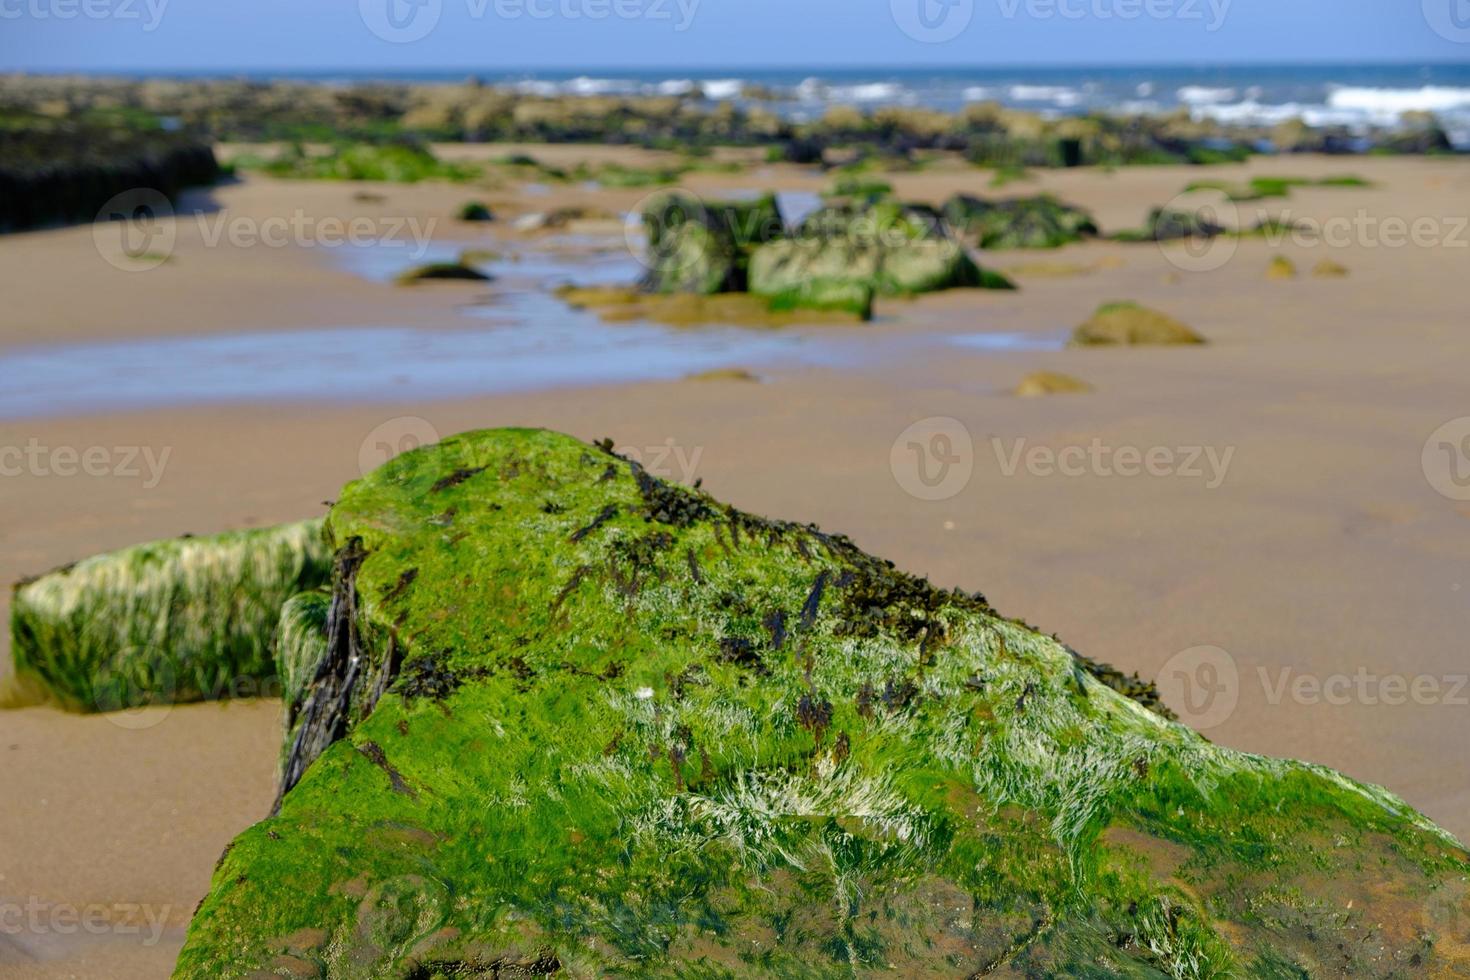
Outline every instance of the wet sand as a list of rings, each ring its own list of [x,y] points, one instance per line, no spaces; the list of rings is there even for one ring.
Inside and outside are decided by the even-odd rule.
[[[667,477],[694,480],[741,508],[820,524],[941,584],[982,590],[1000,610],[1042,626],[1092,656],[1150,676],[1174,674],[1180,651],[1217,646],[1210,664],[1235,670],[1236,708],[1194,714],[1222,744],[1319,761],[1394,790],[1462,837],[1470,836],[1470,687],[1465,686],[1470,505],[1436,493],[1420,459],[1426,438],[1442,423],[1467,414],[1463,279],[1470,247],[1370,244],[1362,236],[1342,248],[1246,241],[1215,271],[1184,273],[1158,247],[1087,244],[1049,253],[1000,253],[994,265],[1067,264],[1092,270],[1075,276],[1020,275],[1021,293],[957,293],[883,304],[862,337],[878,354],[819,367],[784,359],[746,364],[762,381],[665,381],[433,401],[168,407],[120,414],[0,421],[0,446],[140,448],[168,458],[160,476],[22,474],[0,478],[0,579],[9,580],[100,550],[173,534],[266,524],[320,513],[342,484],[423,420],[442,435],[469,427],[532,424],[615,441]],[[174,916],[154,947],[111,931],[103,941],[35,930],[0,948],[0,974],[23,976],[164,976],[222,846],[269,807],[276,732],[272,703],[176,707],[139,732],[38,707],[0,714],[0,905],[169,907]],[[194,228],[180,228],[173,260],[147,273],[125,273],[100,260],[87,227],[0,238],[0,347],[138,337],[371,324],[464,328],[458,308],[478,286],[406,290],[353,278],[327,255],[297,248],[206,246]],[[1192,180],[1248,174],[1362,174],[1375,189],[1306,188],[1271,207],[1309,216],[1451,217],[1470,186],[1463,161],[1294,158],[1235,168],[1152,168],[1047,174],[999,193],[1049,191],[1094,209],[1106,229],[1133,225]],[[357,186],[250,181],[213,192],[230,215],[350,215],[375,206],[443,220],[435,236],[476,243],[505,233],[447,221],[457,203],[481,196],[506,215],[579,201],[622,209],[644,192],[555,191],[549,196],[428,186],[383,188],[379,206],[352,201]],[[1055,339],[1105,301],[1126,298],[1153,305],[1189,323],[1212,342],[1199,349],[989,351],[947,340],[984,331]],[[947,500],[919,500],[911,455],[894,441],[913,422],[953,417],[971,438],[970,479]],[[1101,465],[1079,476],[1050,472],[1032,450],[1087,452],[1096,439],[1104,451],[1166,449],[1176,470],[1195,460],[1201,475],[1125,475]],[[938,200],[959,189],[987,195],[985,174],[943,168],[888,177],[904,196]],[[827,182],[778,167],[742,175],[696,174],[687,183],[706,191],[769,186],[817,191]],[[1028,400],[1007,394],[1023,375],[1044,368],[1082,377],[1095,393]],[[1278,251],[1296,260],[1301,278],[1267,282],[1265,266]],[[1313,279],[1310,268],[1324,257],[1349,267],[1348,279]],[[1301,676],[1330,684],[1331,695],[1292,685]],[[1420,692],[1397,705],[1397,677]],[[1161,676],[1177,708],[1188,692]]]

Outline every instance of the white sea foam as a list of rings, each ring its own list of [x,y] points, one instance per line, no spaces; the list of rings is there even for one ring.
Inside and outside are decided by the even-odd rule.
[[[1298,118],[1313,126],[1338,126],[1361,127],[1366,121],[1356,112],[1335,110],[1326,105],[1293,102],[1273,104],[1247,100],[1227,104],[1195,105],[1190,113],[1194,119],[1209,119],[1228,124],[1248,124],[1271,125]]]
[[[1200,86],[1186,86],[1178,89],[1176,95],[1180,102],[1190,105],[1215,105],[1234,102],[1237,98],[1237,90],[1233,88],[1215,88]]]
[[[873,82],[846,86],[831,87],[828,91],[829,96],[836,101],[851,102],[887,102],[900,101],[907,91],[900,85],[884,82]]]
[[[1081,102],[1081,95],[1073,88],[1062,86],[1030,85],[1011,85],[1007,91],[1007,95],[1011,100],[1019,102],[1050,102],[1059,107],[1071,107]]]
[[[721,100],[737,98],[743,91],[745,86],[744,80],[739,78],[729,79],[711,79],[700,82],[700,86],[705,97],[712,100]]]
[[[633,87],[630,82],[611,79],[592,78],[583,76],[571,80],[565,83],[566,91],[576,95],[599,95],[630,91]]]
[[[1426,86],[1418,89],[1402,89],[1355,87],[1334,87],[1328,97],[1328,102],[1333,108],[1357,111],[1374,118],[1395,118],[1407,111],[1426,111],[1433,112],[1457,109],[1470,109],[1470,88]]]

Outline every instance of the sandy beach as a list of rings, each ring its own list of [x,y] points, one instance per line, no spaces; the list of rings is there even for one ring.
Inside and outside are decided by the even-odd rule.
[[[1229,747],[1319,762],[1394,791],[1462,839],[1470,836],[1467,532],[1470,503],[1442,492],[1457,474],[1424,459],[1431,433],[1467,413],[1464,281],[1470,244],[1463,213],[1470,175],[1462,159],[1301,156],[1223,167],[1048,171],[995,192],[984,173],[957,163],[883,176],[903,199],[940,203],[952,193],[1052,194],[1092,210],[1106,232],[1135,226],[1193,180],[1358,174],[1370,188],[1306,187],[1264,207],[1347,232],[1335,241],[1245,239],[1207,265],[1160,245],[1093,242],[1051,251],[980,254],[981,262],[1012,273],[1018,293],[960,291],[879,303],[873,324],[791,328],[781,346],[720,354],[759,381],[667,378],[432,398],[412,378],[370,400],[300,397],[0,417],[0,447],[37,447],[0,476],[0,580],[8,582],[96,552],[154,538],[270,524],[324,513],[323,503],[405,438],[503,425],[541,426],[613,442],[661,476],[694,482],[745,510],[819,524],[944,586],[963,586],[1095,658],[1158,680],[1174,708]],[[271,805],[278,706],[264,699],[81,718],[42,706],[0,712],[0,908],[37,907],[52,927],[22,946],[0,934],[0,974],[19,977],[166,977],[220,850]],[[98,345],[183,337],[405,327],[449,333],[481,329],[463,307],[495,296],[499,283],[403,287],[357,275],[338,249],[210,240],[219,225],[177,217],[169,261],[143,272],[114,266],[89,225],[0,237],[0,357],[52,345]],[[274,181],[252,176],[196,197],[217,218],[256,228],[271,217],[415,224],[444,246],[618,254],[624,236],[607,221],[553,237],[512,230],[517,215],[574,205],[618,214],[648,191]],[[1182,319],[1210,341],[1199,348],[1064,349],[1059,342],[1103,301],[1133,299]],[[830,181],[794,167],[755,164],[742,173],[691,173],[682,185],[708,197],[761,189],[815,193]],[[917,472],[934,431],[956,436],[958,475],[939,500]],[[1019,399],[1010,390],[1035,370],[1064,371],[1094,387],[1089,394]],[[532,149],[542,160],[657,159],[650,152],[563,146]],[[62,929],[66,913],[142,917],[137,931]],[[452,221],[453,210],[470,197],[486,200],[500,219],[483,227]],[[1202,661],[1224,688],[1190,711]],[[1275,255],[1295,262],[1296,279],[1267,279]],[[1343,279],[1312,275],[1323,259],[1346,267]],[[94,474],[66,460],[96,449]]]

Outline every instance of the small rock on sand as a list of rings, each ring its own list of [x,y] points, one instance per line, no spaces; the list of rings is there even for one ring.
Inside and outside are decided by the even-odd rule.
[[[1206,343],[1205,339],[1187,326],[1167,315],[1130,301],[1103,304],[1090,319],[1075,330],[1071,342],[1072,346],[1123,345],[1189,345]]]
[[[1295,264],[1289,259],[1283,256],[1275,256],[1267,268],[1266,277],[1272,280],[1285,280],[1297,278],[1297,271]]]
[[[1037,371],[1028,375],[1019,383],[1014,392],[1019,397],[1035,397],[1055,394],[1084,393],[1093,391],[1092,386],[1074,377],[1061,373],[1046,371]]]

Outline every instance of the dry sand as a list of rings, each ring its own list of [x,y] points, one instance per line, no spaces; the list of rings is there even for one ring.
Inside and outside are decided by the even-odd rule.
[[[1445,421],[1469,414],[1463,371],[1470,358],[1463,279],[1470,270],[1470,233],[1453,227],[1470,189],[1470,169],[1460,160],[1294,158],[1239,167],[1048,173],[1002,193],[1048,190],[1095,209],[1106,228],[1134,225],[1192,180],[1215,176],[1358,173],[1378,184],[1370,190],[1306,189],[1271,207],[1311,217],[1437,218],[1444,244],[1393,247],[1360,230],[1343,248],[1246,241],[1221,269],[1184,273],[1155,246],[1085,245],[1045,254],[1001,253],[994,265],[1078,265],[1081,274],[1024,276],[1019,294],[957,293],[883,305],[864,337],[880,354],[837,369],[750,363],[762,380],[664,382],[411,404],[184,407],[124,414],[0,422],[0,446],[144,447],[171,452],[162,478],[17,475],[0,478],[0,578],[7,581],[89,553],[155,537],[269,523],[315,514],[360,468],[364,442],[384,422],[419,416],[441,433],[482,426],[538,424],[635,448],[672,478],[697,477],[718,497],[755,511],[819,523],[942,584],[982,590],[999,609],[1042,626],[1090,655],[1154,677],[1190,647],[1221,647],[1236,671],[1238,706],[1207,734],[1232,747],[1319,761],[1394,790],[1462,837],[1470,836],[1470,702],[1467,607],[1470,505],[1436,493],[1420,461],[1426,438]],[[0,920],[0,972],[7,976],[164,977],[219,850],[270,805],[276,710],[272,703],[187,706],[125,719],[69,716],[43,707],[0,713],[0,909],[135,905],[169,912],[157,945],[116,929],[99,938],[49,927],[8,937]],[[308,249],[210,247],[183,221],[173,261],[145,274],[120,272],[99,259],[87,227],[0,238],[0,351],[15,345],[187,333],[406,322],[462,329],[463,288],[406,290],[358,281]],[[448,222],[456,204],[479,195],[507,214],[559,205],[572,198],[625,208],[640,192],[538,196],[426,186],[382,188],[383,204],[353,202],[354,186],[250,181],[212,193],[230,215],[395,213],[443,219],[437,235],[478,242],[502,233]],[[1212,341],[1206,348],[992,352],[941,343],[942,335],[1001,330],[1050,337],[1083,320],[1102,300],[1133,298],[1181,318]],[[1217,487],[1204,460],[1201,476],[1005,473],[1014,449],[1087,447],[1096,439],[1106,448],[1232,454]],[[959,420],[973,443],[969,483],[947,500],[913,497],[912,463],[895,440],[909,424],[936,416]],[[890,177],[905,196],[938,200],[954,190],[988,193],[984,174],[943,167]],[[767,185],[818,190],[824,183],[783,167],[746,175],[696,174],[689,183],[706,191]],[[1076,375],[1097,389],[1090,394],[1023,399],[1006,394],[1027,372],[1044,369]],[[1289,688],[1298,676],[1350,679],[1330,697]],[[1295,259],[1302,278],[1267,282],[1264,268],[1277,252]],[[1313,279],[1309,269],[1324,257],[1349,267],[1348,279]],[[1420,679],[1420,702],[1395,705],[1395,678]],[[1178,707],[1185,692],[1162,676]]]

